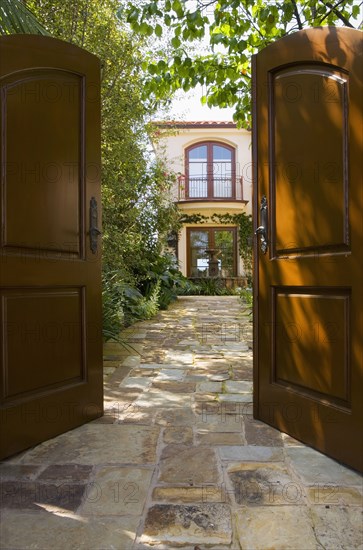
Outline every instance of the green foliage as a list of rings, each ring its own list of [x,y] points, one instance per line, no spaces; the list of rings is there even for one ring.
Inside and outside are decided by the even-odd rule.
[[[102,69],[101,93],[102,113],[102,186],[103,218],[103,274],[104,332],[105,338],[115,338],[122,327],[137,319],[148,318],[156,312],[163,295],[163,281],[158,281],[158,265],[168,232],[178,225],[177,208],[170,202],[170,189],[174,181],[174,176],[168,172],[162,162],[152,162],[149,152],[150,146],[148,138],[150,113],[142,99],[143,84],[140,77],[143,58],[141,41],[136,41],[126,26],[115,17],[119,6],[119,0],[74,0],[74,2],[61,0],[28,0],[27,4],[53,36],[77,44],[100,57]]]
[[[239,295],[242,305],[244,308],[244,312],[246,312],[250,315],[254,314],[253,313],[253,297],[252,288],[244,288],[240,290],[240,294]]]
[[[201,214],[187,214],[183,212],[180,217],[179,220],[181,224],[186,224],[184,223],[193,224],[199,224],[206,223],[209,221],[209,217]]]
[[[225,286],[223,281],[219,278],[202,278],[194,280],[191,280],[181,276],[183,280],[181,280],[178,286],[178,295],[191,295],[214,296],[238,295],[239,290],[235,288],[229,288]]]
[[[189,90],[198,84],[205,87],[206,93],[201,102],[210,106],[235,107],[235,120],[246,127],[250,125],[251,56],[280,37],[306,27],[341,24],[354,27],[358,25],[359,7],[357,0],[342,0],[330,3],[325,0],[284,0],[273,2],[261,0],[213,0],[206,2],[186,2],[178,0],[145,0],[137,4],[129,2],[126,9],[127,20],[136,34],[160,37],[165,28],[169,37],[168,48],[157,49],[153,44],[153,50],[143,64],[143,68],[148,74],[145,85],[145,96],[156,101],[166,99],[178,89]],[[125,9],[118,11],[124,17]]]
[[[212,295],[220,296],[230,294],[229,290],[225,288],[222,282],[219,278],[208,278],[202,279],[197,283],[200,289],[200,295],[209,296],[214,296]]]
[[[4,35],[21,33],[34,34],[47,35],[49,34],[46,29],[42,26],[35,16],[24,4],[21,0],[0,0],[0,34]]]

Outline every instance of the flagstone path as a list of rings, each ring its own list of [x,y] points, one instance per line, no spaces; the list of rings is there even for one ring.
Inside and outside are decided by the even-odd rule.
[[[131,347],[126,350],[115,343],[105,345],[105,413],[102,418],[44,443],[1,464],[2,512],[0,538],[1,549],[84,550],[172,549],[181,548],[191,550],[217,549],[246,550],[314,549],[337,550],[363,549],[362,528],[362,478],[358,474],[266,425],[252,418],[252,319],[236,297],[184,297],[151,320],[138,323],[124,332]]]

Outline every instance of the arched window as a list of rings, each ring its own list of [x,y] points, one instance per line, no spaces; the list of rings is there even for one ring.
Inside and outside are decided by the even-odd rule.
[[[186,177],[186,198],[189,199],[217,199],[236,198],[235,186],[236,172],[235,149],[228,145],[217,142],[209,141],[195,144],[186,149],[185,167]]]

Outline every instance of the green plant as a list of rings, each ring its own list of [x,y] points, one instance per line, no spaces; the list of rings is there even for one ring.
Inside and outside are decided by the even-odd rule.
[[[193,282],[187,278],[185,277],[180,273],[179,281],[178,281],[176,290],[178,295],[200,295],[201,291],[201,289],[199,285]]]
[[[221,280],[217,278],[206,278],[200,280],[198,284],[201,290],[200,294],[206,296],[219,296],[223,295],[225,290]]]
[[[115,272],[109,275],[109,277],[103,276],[103,289],[102,293],[103,307],[103,338],[105,342],[112,341],[121,344],[125,349],[129,350],[136,351],[125,339],[120,336],[120,332],[125,325],[125,320],[124,309],[126,296],[132,294],[134,290],[123,282],[119,277],[119,273]]]
[[[244,311],[248,312],[249,315],[252,315],[253,311],[253,293],[252,288],[248,287],[249,288],[244,288],[240,290],[240,292],[239,296],[243,306],[245,307]]]
[[[0,34],[4,35],[20,33],[37,34],[49,36],[48,32],[41,24],[32,12],[32,11],[27,8],[21,0],[0,0]]]
[[[357,0],[285,0],[277,1],[255,0],[214,0],[191,2],[180,0],[142,0],[138,2],[131,0],[118,9],[121,20],[126,15],[132,29],[142,37],[152,37],[150,50],[142,66],[145,72],[144,97],[151,102],[168,100],[175,91],[181,89],[187,91],[199,85],[205,90],[200,102],[213,106],[235,108],[234,120],[240,125],[249,128],[251,123],[251,59],[253,55],[281,37],[305,28],[340,25],[359,28],[361,24],[361,2]]]
[[[119,0],[79,0],[75,2],[60,0],[26,0],[27,5],[52,36],[78,45],[98,56],[101,61],[101,94],[102,126],[101,139],[102,157],[103,281],[103,318],[105,339],[117,339],[121,329],[137,320],[149,317],[157,311],[159,303],[164,306],[172,296],[171,285],[160,279],[166,269],[159,260],[165,247],[167,233],[178,227],[178,212],[170,197],[170,190],[175,180],[175,175],[169,171],[161,160],[154,161],[149,153],[150,147],[148,136],[152,111],[142,100],[141,65],[144,59],[141,41],[132,35],[127,25],[121,23],[115,15],[120,5]],[[0,0],[0,22],[4,19],[1,10],[4,2],[14,4],[14,0]]]

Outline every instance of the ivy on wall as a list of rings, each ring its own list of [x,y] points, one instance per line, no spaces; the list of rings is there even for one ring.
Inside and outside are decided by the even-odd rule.
[[[252,216],[244,212],[237,214],[219,214],[215,213],[210,216],[205,216],[201,214],[192,214],[190,215],[183,213],[179,220],[181,224],[202,224],[207,223],[230,224],[237,225],[238,229],[239,245],[239,253],[243,261],[247,277],[251,277],[252,273],[252,237],[253,233]]]
[[[184,224],[198,224],[207,223],[210,221],[210,217],[199,214],[193,214],[189,215],[184,213],[180,216],[179,220],[181,225]]]

